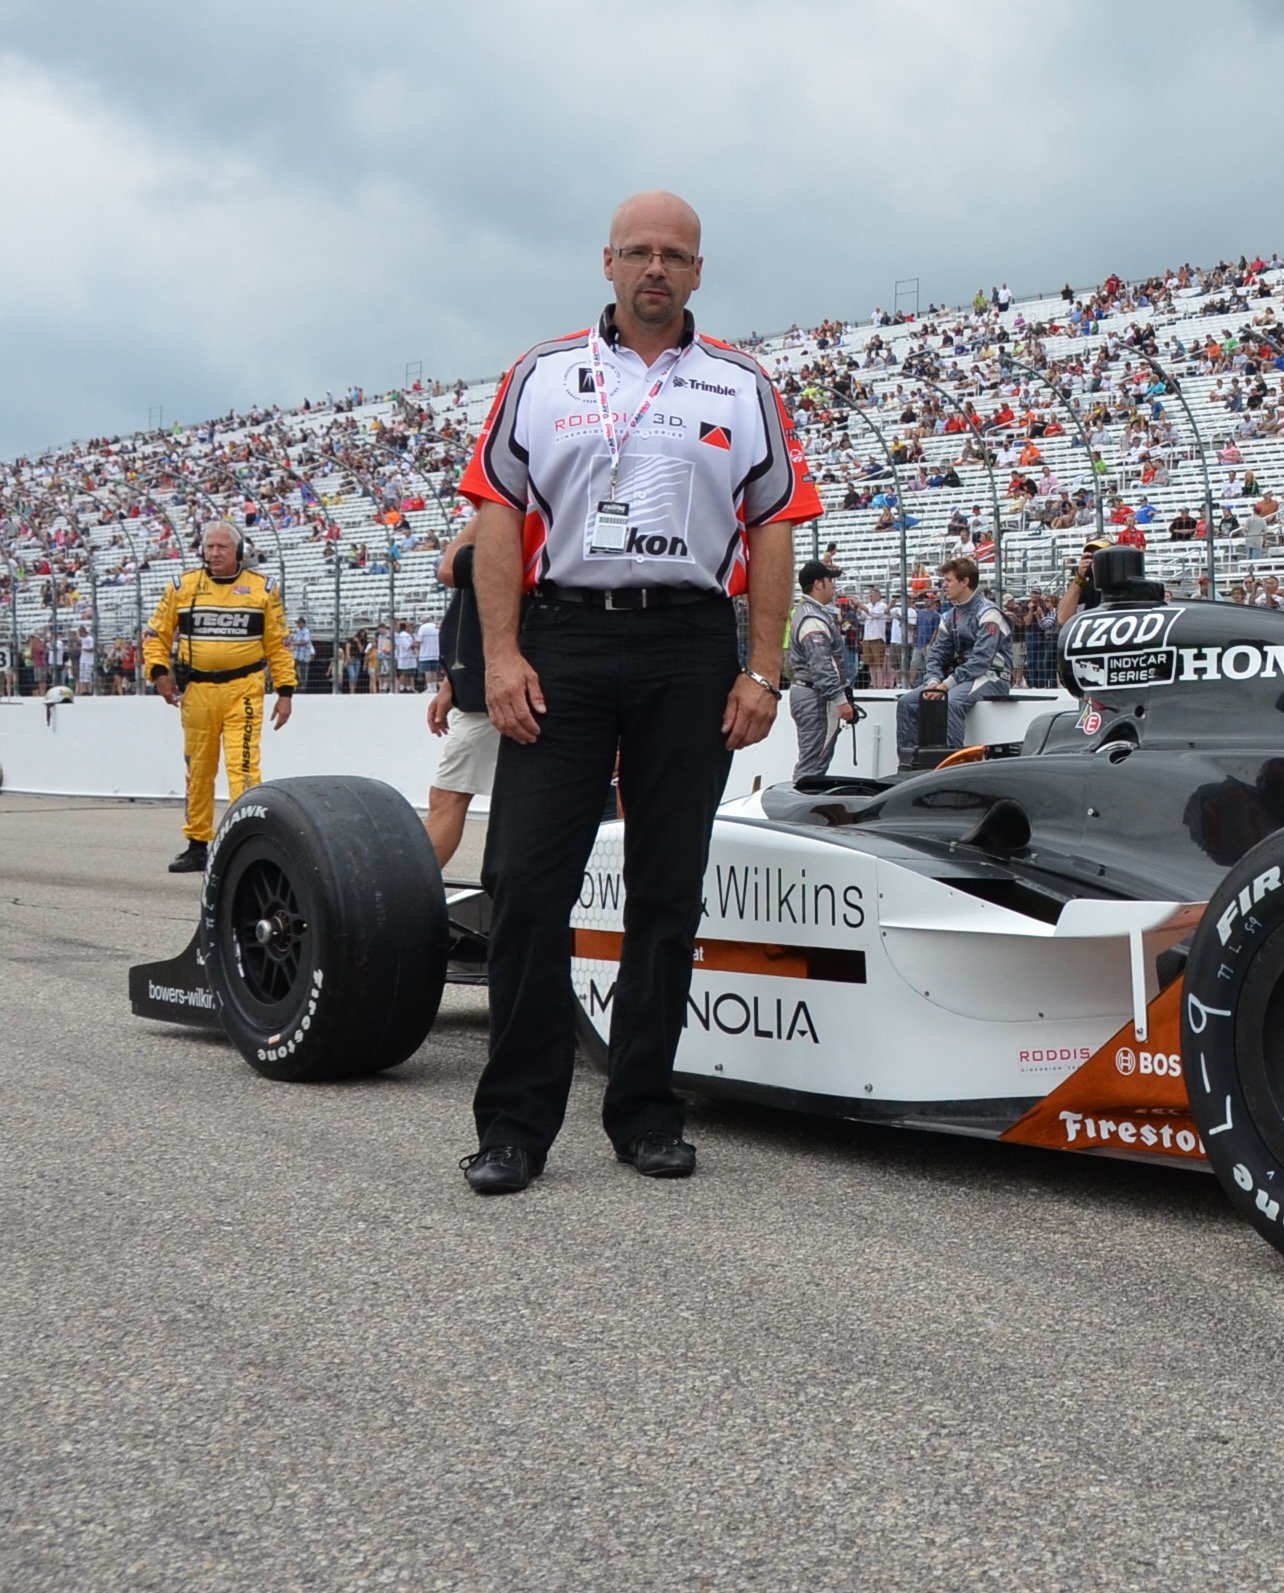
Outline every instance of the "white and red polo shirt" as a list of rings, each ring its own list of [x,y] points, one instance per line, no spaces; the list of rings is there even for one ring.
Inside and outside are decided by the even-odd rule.
[[[492,499],[524,513],[524,589],[542,582],[599,589],[672,585],[737,595],[747,589],[748,530],[771,522],[811,520],[824,512],[802,449],[776,389],[752,356],[696,332],[689,311],[675,362],[669,354],[649,370],[636,352],[620,346],[611,304],[596,329],[602,383],[596,381],[589,329],[537,345],[514,365],[502,382],[459,491],[475,505]],[[608,403],[620,445],[614,497],[629,506],[623,551],[596,552],[593,535],[598,505],[609,497],[612,461],[602,427],[602,406]],[[650,396],[651,403],[636,426],[631,424]]]

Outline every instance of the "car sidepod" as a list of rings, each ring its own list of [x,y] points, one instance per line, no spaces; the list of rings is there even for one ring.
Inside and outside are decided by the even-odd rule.
[[[1160,996],[1157,957],[1191,933],[1190,912],[1176,902],[1070,901],[1052,923],[981,897],[971,864],[924,855],[881,837],[774,823],[750,800],[723,809],[714,827],[690,992],[676,1066],[679,1083],[817,1112],[994,1135],[1004,1133],[1123,1030],[1148,1032],[1148,1005]],[[622,931],[621,825],[604,825],[587,869],[573,921],[573,981],[584,1019],[601,1043],[608,1033]]]

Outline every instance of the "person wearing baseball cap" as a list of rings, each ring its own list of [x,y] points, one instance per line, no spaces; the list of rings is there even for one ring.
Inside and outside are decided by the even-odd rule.
[[[1081,609],[1090,609],[1101,603],[1101,596],[1092,580],[1093,560],[1096,552],[1114,545],[1110,537],[1104,536],[1088,540],[1079,559],[1077,571],[1070,581],[1058,604],[1057,615],[1058,626],[1063,626]]]
[[[804,596],[794,611],[789,637],[790,709],[798,740],[798,758],[794,771],[795,781],[807,776],[822,776],[827,772],[841,723],[852,721],[854,710],[848,698],[850,683],[848,652],[842,630],[833,608],[836,572],[821,560],[807,560],[798,572],[798,585]]]

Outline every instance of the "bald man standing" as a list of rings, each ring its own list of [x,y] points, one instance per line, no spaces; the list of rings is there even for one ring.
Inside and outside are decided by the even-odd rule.
[[[625,201],[615,212],[601,260],[616,297],[593,327],[534,347],[506,375],[460,489],[478,507],[474,581],[484,632],[488,710],[501,738],[482,878],[494,902],[489,951],[491,1053],[473,1102],[480,1150],[463,1161],[468,1186],[484,1195],[518,1192],[539,1175],[563,1120],[574,1064],[574,1014],[568,925],[617,759],[624,811],[625,931],[612,1007],[603,1125],[619,1159],[647,1177],[685,1177],[696,1167],[671,1077],[688,994],[710,832],[734,751],[763,739],[775,718],[793,563],[792,525],[822,513],[797,437],[774,389],[753,358],[697,332],[686,304],[702,280],[700,221],[691,207],[672,193],[647,192]],[[748,663],[739,666],[732,598],[745,593],[751,610]]]

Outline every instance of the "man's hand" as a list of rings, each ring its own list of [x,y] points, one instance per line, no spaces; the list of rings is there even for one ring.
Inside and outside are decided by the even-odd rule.
[[[154,683],[157,694],[161,697],[171,706],[179,707],[179,695],[175,678],[172,674],[168,672],[156,677]]]
[[[937,699],[945,697],[948,695],[943,685],[938,682],[927,683],[923,688],[922,693],[923,698]]]
[[[293,699],[289,696],[277,696],[271,715],[271,719],[274,729],[278,730],[284,726],[291,716]]]
[[[448,729],[448,717],[453,704],[453,690],[447,676],[427,705],[427,724],[431,734],[435,736],[444,736]]]
[[[840,721],[848,723],[852,722],[854,718],[854,710],[853,705],[849,702],[843,701],[838,708],[838,717]]]
[[[522,744],[532,744],[538,737],[541,731],[536,715],[544,714],[546,706],[537,673],[519,651],[496,658],[488,657],[486,664],[486,695],[488,716],[499,732]]]
[[[776,717],[777,703],[775,697],[744,673],[738,675],[729,695],[721,726],[728,750],[734,751],[758,743],[766,737]]]

